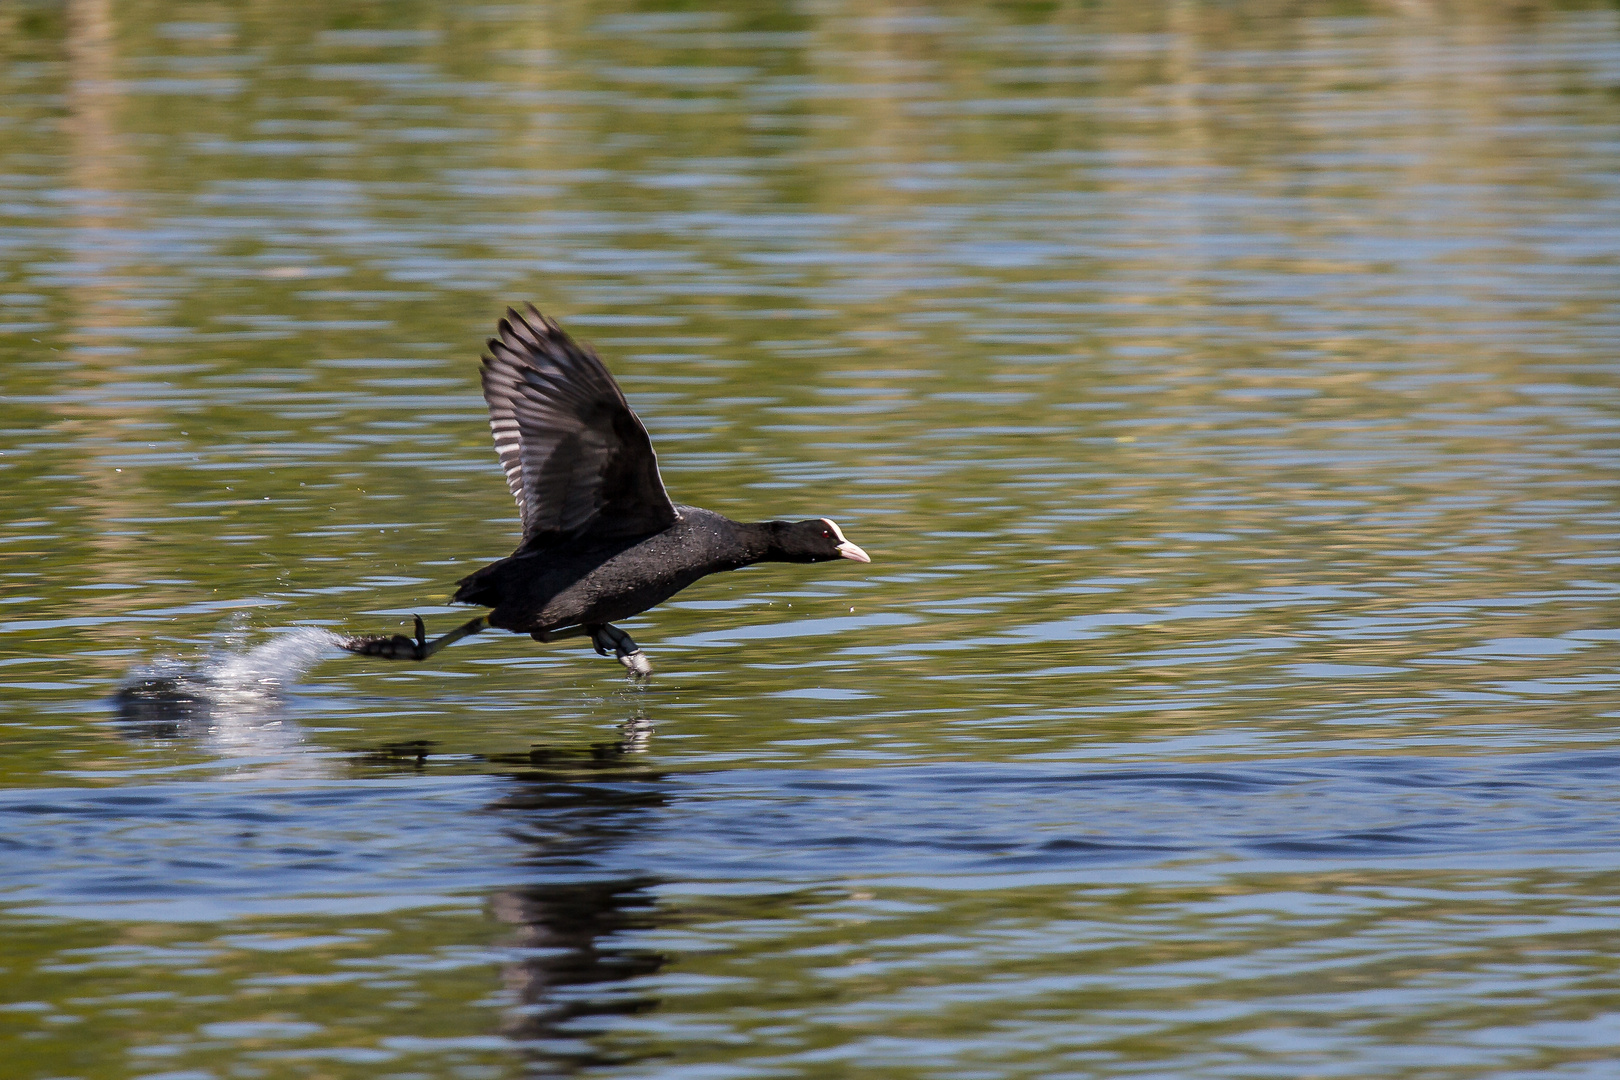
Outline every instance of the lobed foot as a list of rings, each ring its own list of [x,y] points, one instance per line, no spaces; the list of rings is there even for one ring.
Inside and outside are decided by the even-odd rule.
[[[635,679],[644,679],[651,675],[652,667],[640,649],[627,633],[609,624],[598,624],[586,627],[598,654],[607,656],[610,650]]]
[[[424,623],[420,616],[414,616],[415,639],[404,636],[353,638],[341,643],[343,648],[360,655],[379,656],[392,659],[425,660],[449,645],[463,638],[480,632],[488,626],[487,616],[479,616],[431,642],[426,640]]]
[[[391,659],[421,660],[426,658],[427,648],[424,622],[419,616],[414,616],[415,639],[398,634],[387,637],[371,637],[351,638],[341,643],[341,647],[358,655],[379,656]]]
[[[648,678],[652,673],[652,666],[638,647],[632,652],[618,656],[619,661],[626,667],[633,678],[640,679]]]

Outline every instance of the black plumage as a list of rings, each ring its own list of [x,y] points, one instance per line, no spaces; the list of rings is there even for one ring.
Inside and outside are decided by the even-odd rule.
[[[830,519],[741,523],[704,509],[672,503],[664,487],[649,436],[599,357],[530,305],[528,317],[509,309],[483,359],[482,383],[496,449],[523,523],[523,540],[513,554],[464,577],[452,599],[493,609],[430,643],[418,618],[416,637],[360,638],[345,643],[352,652],[396,658],[424,659],[451,642],[489,626],[526,633],[542,641],[583,634],[605,655],[610,649],[638,677],[651,671],[634,642],[612,623],[649,609],[706,575],[763,561],[814,562],[842,558],[871,561]]]

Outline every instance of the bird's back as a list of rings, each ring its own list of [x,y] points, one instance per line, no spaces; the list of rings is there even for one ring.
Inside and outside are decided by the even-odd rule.
[[[492,626],[520,632],[546,631],[579,624],[609,623],[630,617],[660,603],[706,575],[746,565],[757,557],[738,532],[741,527],[718,513],[680,505],[676,522],[667,528],[645,536],[574,545],[524,546],[507,558],[480,569],[460,582],[454,601],[493,607],[489,617]]]

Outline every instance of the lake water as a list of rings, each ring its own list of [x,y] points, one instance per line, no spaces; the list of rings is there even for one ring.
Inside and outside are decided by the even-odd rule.
[[[6,1078],[677,1078],[1609,1078],[1620,1048],[1620,14],[1600,3],[727,4],[169,4],[74,0],[0,8],[0,1048]],[[342,654],[331,635],[451,628],[455,579],[510,550],[518,534],[476,387],[478,346],[505,305],[530,299],[601,349],[652,433],[673,496],[741,518],[832,516],[874,562],[759,567],[710,579],[628,625],[658,672],[640,687],[586,646],[489,632],[416,666]]]

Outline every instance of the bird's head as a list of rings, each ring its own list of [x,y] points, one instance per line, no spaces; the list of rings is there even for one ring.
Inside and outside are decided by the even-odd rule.
[[[844,558],[868,564],[872,560],[861,548],[846,539],[837,524],[825,517],[794,522],[771,522],[772,552],[770,558],[774,561],[803,562],[816,562]]]

